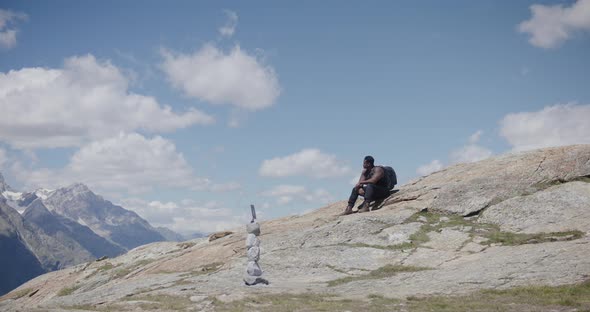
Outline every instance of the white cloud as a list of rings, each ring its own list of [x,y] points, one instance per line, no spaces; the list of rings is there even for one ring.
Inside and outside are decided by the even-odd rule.
[[[469,144],[476,144],[480,139],[483,132],[482,130],[479,130],[475,132],[475,133],[470,136],[468,140]]]
[[[193,54],[185,54],[175,53],[165,50],[161,51],[165,61],[160,65],[173,86],[181,90],[188,96],[209,102],[213,104],[228,104],[251,111],[266,108],[274,104],[281,91],[276,73],[273,68],[236,46],[228,54],[211,44],[207,44]]]
[[[491,150],[477,144],[479,141],[483,132],[482,130],[477,130],[474,134],[470,136],[468,140],[468,144],[458,149],[453,150],[450,155],[451,163],[467,163],[479,161],[488,158],[493,154]]]
[[[278,185],[273,188],[266,191],[261,192],[261,196],[271,197],[275,198],[276,204],[280,206],[288,204],[295,201],[313,202],[317,202],[323,204],[329,203],[334,201],[334,197],[327,191],[323,189],[318,189],[313,191],[309,191],[306,187],[302,186],[294,185]]]
[[[512,146],[514,150],[526,150],[545,147],[578,144],[586,144],[590,143],[590,105],[558,104],[559,105],[549,106],[539,111],[533,112],[524,112],[508,114],[500,121],[501,128],[500,133]]]
[[[484,147],[480,146],[476,144],[469,144],[451,152],[451,163],[466,163],[475,162],[486,159],[493,155],[492,151]]]
[[[468,143],[462,147],[452,150],[450,154],[450,164],[463,163],[467,163],[479,161],[488,158],[493,155],[492,151],[478,144],[480,139],[483,134],[483,130],[478,130],[468,138]],[[436,159],[429,163],[421,166],[416,171],[420,176],[425,176],[437,171],[441,170],[447,166],[437,159]]]
[[[160,106],[154,98],[133,93],[128,91],[129,79],[116,67],[107,61],[103,62],[97,61],[93,55],[65,59],[64,69],[25,68],[0,74],[0,141],[5,141],[18,148],[57,147],[76,146],[92,139],[101,139],[115,135],[121,131],[129,131],[144,130],[150,132],[164,132],[199,124],[207,125],[215,122],[212,117],[193,109],[181,114],[174,113],[169,106]]]
[[[10,49],[16,46],[17,41],[16,37],[18,30],[15,28],[10,28],[19,20],[27,20],[28,18],[27,14],[0,9],[0,48],[6,49]]]
[[[220,203],[213,201],[202,203],[198,203],[192,200],[183,200],[179,202],[173,202],[147,201],[135,198],[122,200],[121,206],[134,211],[147,220],[154,226],[165,226],[179,233],[187,235],[197,232],[203,232],[207,233],[232,229],[244,224],[249,220],[243,216],[237,215]]]
[[[225,37],[229,37],[233,36],[238,20],[238,16],[236,12],[229,10],[224,10],[224,12],[227,18],[226,24],[218,29],[219,33],[223,36]]]
[[[317,149],[305,149],[297,153],[283,157],[279,157],[268,160],[264,160],[259,170],[261,176],[275,177],[298,176],[306,176],[316,178],[323,178],[343,176],[350,174],[351,170],[349,167],[343,164],[337,159],[335,155],[326,154]]]
[[[416,171],[418,175],[424,176],[428,175],[432,173],[440,170],[444,168],[442,164],[439,160],[435,159],[431,163],[420,166]]]
[[[569,7],[565,7],[561,4],[550,6],[535,4],[530,7],[532,14],[532,18],[519,24],[518,31],[532,35],[529,41],[532,45],[543,48],[552,48],[556,47],[571,37],[577,31],[586,31],[590,30],[590,0],[579,0]]]
[[[183,155],[177,151],[173,143],[159,136],[149,139],[135,133],[129,134],[122,133],[117,136],[99,141],[92,142],[84,146],[72,156],[69,162],[64,168],[55,170],[46,169],[28,170],[22,167],[13,168],[18,178],[29,188],[44,187],[55,188],[77,182],[83,182],[99,193],[105,192],[109,194],[127,192],[137,194],[147,192],[156,188],[187,188],[195,190],[226,191],[239,188],[239,184],[216,184],[206,178],[200,178],[195,176],[191,167],[186,161]]]

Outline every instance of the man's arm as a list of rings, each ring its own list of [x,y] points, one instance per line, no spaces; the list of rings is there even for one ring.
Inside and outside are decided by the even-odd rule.
[[[360,176],[358,181],[356,185],[354,186],[357,188],[359,188],[362,184],[361,182],[363,181],[365,177],[366,169],[363,169]]]
[[[384,170],[380,167],[376,167],[378,166],[374,167],[374,173],[372,177],[370,179],[359,181],[359,184],[376,184],[384,175]]]

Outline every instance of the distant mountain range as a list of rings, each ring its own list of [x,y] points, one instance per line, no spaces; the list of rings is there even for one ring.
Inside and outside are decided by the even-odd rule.
[[[155,228],[134,212],[113,204],[94,193],[84,184],[77,183],[70,186],[53,190],[39,189],[33,192],[18,192],[11,188],[0,172],[0,254],[4,255],[0,259],[0,296],[26,281],[40,274],[96,259],[103,256],[114,257],[138,246],[159,241],[182,241],[184,237],[166,228]]]

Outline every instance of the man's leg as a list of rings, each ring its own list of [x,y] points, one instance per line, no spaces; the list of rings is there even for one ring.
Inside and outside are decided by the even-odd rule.
[[[365,200],[361,206],[362,208],[358,211],[361,212],[368,212],[369,210],[369,205],[372,201],[387,197],[389,194],[389,190],[387,190],[387,188],[375,185],[376,184],[367,184],[364,188],[364,192],[365,192],[364,196]]]
[[[358,189],[355,185],[352,190],[349,198],[347,207],[343,213],[341,214],[343,215],[347,215],[352,213],[352,209],[354,205],[354,204],[358,198],[359,194],[359,187]]]

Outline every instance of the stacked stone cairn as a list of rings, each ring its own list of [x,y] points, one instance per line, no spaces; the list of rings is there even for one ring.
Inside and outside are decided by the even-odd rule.
[[[244,279],[245,284],[249,286],[259,284],[263,284],[267,285],[270,283],[262,277],[263,272],[258,262],[260,258],[260,241],[258,237],[260,234],[260,224],[256,220],[256,216],[253,204],[251,207],[252,211],[253,218],[251,222],[246,226],[247,231],[247,235],[246,242],[248,262],[246,272]]]

